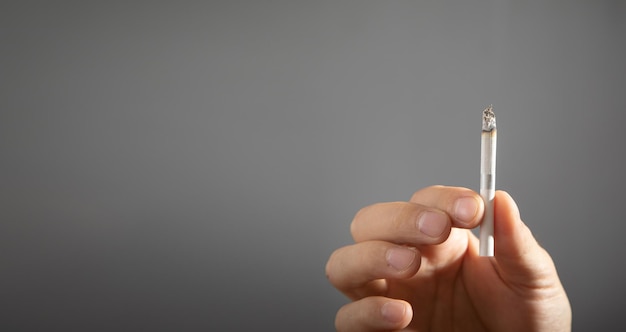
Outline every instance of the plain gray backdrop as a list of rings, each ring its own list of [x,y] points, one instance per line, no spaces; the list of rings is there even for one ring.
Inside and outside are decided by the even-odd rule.
[[[491,1],[214,1],[178,2],[4,1],[0,6],[0,324],[2,331],[331,331],[336,310],[347,301],[325,280],[324,265],[332,250],[351,243],[349,224],[357,209],[376,202],[408,199],[414,191],[434,183],[478,189],[481,110],[493,103],[499,126],[498,188],[507,190],[519,204],[523,218],[554,259],[573,306],[574,331],[603,331],[622,323],[626,299],[624,257],[626,253],[624,126],[626,119],[626,4],[622,1]]]

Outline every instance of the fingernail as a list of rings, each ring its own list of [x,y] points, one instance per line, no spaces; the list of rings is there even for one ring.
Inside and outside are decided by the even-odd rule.
[[[416,255],[415,251],[408,248],[390,248],[386,253],[386,259],[389,265],[395,269],[399,271],[403,271],[410,267],[413,263],[415,259]]]
[[[435,238],[440,236],[444,231],[446,227],[447,222],[445,216],[439,213],[434,212],[430,211],[424,211],[420,217],[418,223],[418,227],[421,232],[427,236]]]
[[[383,318],[389,322],[396,323],[403,321],[406,312],[406,308],[403,303],[395,302],[387,302],[382,306],[381,311]]]
[[[464,197],[456,200],[454,207],[454,215],[457,220],[462,222],[467,223],[471,222],[475,217],[477,213],[478,209],[478,205],[476,199],[469,197]]]

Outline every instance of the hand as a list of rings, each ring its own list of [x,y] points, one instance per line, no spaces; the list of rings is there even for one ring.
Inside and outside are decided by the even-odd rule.
[[[550,256],[537,242],[520,218],[516,204],[506,192],[497,191],[495,201],[495,257],[478,257],[478,240],[469,229],[477,226],[482,218],[484,207],[482,199],[473,191],[464,188],[433,186],[416,192],[409,202],[381,203],[366,207],[357,213],[351,225],[351,233],[356,243],[336,250],[330,257],[326,266],[326,274],[332,284],[352,300],[337,312],[335,324],[338,331],[385,331],[389,330],[426,331],[571,331],[571,308]]]

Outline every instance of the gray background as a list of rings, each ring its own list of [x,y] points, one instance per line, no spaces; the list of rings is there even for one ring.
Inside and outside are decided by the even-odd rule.
[[[478,188],[480,113],[493,102],[499,125],[498,187],[509,191],[518,202],[524,219],[554,258],[573,305],[575,330],[605,330],[623,321],[626,242],[624,154],[626,107],[626,4],[622,1],[347,1],[63,2],[2,2],[0,8],[0,327],[6,331],[136,331],[267,330],[332,331],[335,313],[346,300],[327,283],[323,269],[330,252],[351,242],[348,225],[358,208],[375,202],[408,199],[415,190],[433,183]]]

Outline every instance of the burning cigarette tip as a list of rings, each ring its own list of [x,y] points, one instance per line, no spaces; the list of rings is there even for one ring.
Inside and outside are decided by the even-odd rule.
[[[495,129],[496,129],[496,120],[492,105],[488,106],[485,110],[484,108],[482,120],[483,121],[482,130],[485,131],[489,132]]]

